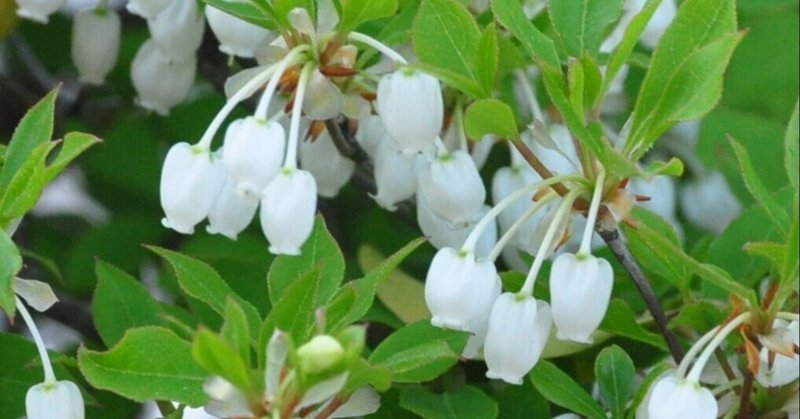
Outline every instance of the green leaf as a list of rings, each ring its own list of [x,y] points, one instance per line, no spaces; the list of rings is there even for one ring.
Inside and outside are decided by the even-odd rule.
[[[220,336],[206,329],[201,329],[195,335],[192,346],[192,355],[195,361],[209,372],[224,378],[246,393],[251,389],[252,385],[250,379],[248,366],[235,347]]]
[[[385,280],[378,282],[375,292],[379,300],[394,314],[405,324],[413,323],[423,319],[429,319],[431,315],[424,301],[424,284],[418,280],[398,270],[387,276]],[[359,256],[363,257],[363,251]]]
[[[208,375],[192,358],[191,344],[181,339],[171,331],[160,327],[145,327],[129,330],[121,340],[110,350],[103,352],[92,351],[82,346],[78,352],[78,365],[83,375],[92,386],[99,389],[108,390],[139,402],[151,400],[168,400],[200,407],[207,399],[202,387]]]
[[[175,272],[178,283],[182,290],[189,296],[208,304],[217,314],[224,315],[228,296],[233,297],[246,313],[251,336],[258,336],[259,327],[261,319],[256,308],[241,297],[235,294],[228,285],[210,265],[185,255],[166,249],[155,246],[144,246],[165,259],[172,267]]]
[[[356,357],[350,367],[347,383],[344,391],[347,393],[352,392],[366,385],[370,385],[378,391],[383,392],[389,389],[391,385],[391,373],[387,368],[379,366],[372,365],[361,357]]]
[[[414,49],[424,69],[429,69],[448,83],[470,95],[480,96],[482,91],[479,86],[479,78],[476,64],[478,56],[478,46],[481,36],[480,30],[471,13],[460,3],[454,0],[423,0],[414,22],[412,37]]]
[[[664,339],[660,334],[654,333],[648,330],[637,321],[636,316],[626,301],[618,298],[613,298],[610,303],[606,314],[600,326],[600,330],[630,339],[645,343],[656,348],[666,351],[667,349]]]
[[[46,184],[44,172],[47,155],[55,146],[56,142],[47,142],[37,146],[14,174],[3,193],[0,208],[2,220],[6,221],[23,216],[38,200]]]
[[[787,175],[795,191],[800,190],[800,182],[798,178],[800,175],[800,160],[798,148],[800,141],[800,122],[798,119],[798,109],[800,106],[800,101],[795,106],[794,111],[787,126],[785,136],[785,160],[784,162]]]
[[[680,240],[673,226],[658,215],[641,207],[636,207],[632,213],[639,225],[646,225],[658,236],[659,240],[654,240],[640,229],[627,226],[623,227],[631,250],[634,256],[647,271],[660,277],[671,283],[682,292],[688,291],[691,277],[691,272],[685,264],[683,258],[661,248],[664,242],[668,242],[673,248],[680,248]]]
[[[537,418],[550,418],[551,415],[549,402],[533,387],[529,380],[525,380],[520,386],[513,385],[505,386],[495,397],[499,406],[499,412],[498,419],[523,419],[536,417]]]
[[[745,185],[755,199],[765,210],[774,223],[784,232],[788,229],[789,219],[788,214],[778,203],[762,182],[754,167],[749,155],[746,149],[732,137],[728,138],[738,160]]]
[[[80,132],[71,132],[66,134],[56,157],[45,169],[45,183],[49,183],[66,168],[66,166],[90,147],[103,141],[93,135]]]
[[[641,11],[633,18],[626,29],[621,42],[610,55],[604,77],[600,92],[595,99],[594,104],[595,108],[601,105],[603,100],[619,71],[627,61],[633,51],[652,16],[660,4],[662,0],[647,0]]]
[[[17,172],[29,158],[30,154],[38,147],[45,143],[49,142],[53,134],[54,112],[55,104],[59,89],[55,88],[28,111],[16,128],[6,151],[3,168],[0,177],[0,191],[5,190]]]
[[[518,137],[518,132],[513,110],[505,103],[496,99],[482,99],[472,103],[466,110],[465,115],[465,128],[467,135],[471,138],[480,138],[487,134],[494,134],[501,138],[514,139]]]
[[[423,243],[426,241],[423,237],[410,242],[375,268],[362,278],[349,282],[342,287],[327,306],[326,313],[327,330],[331,333],[335,332],[359,320],[366,314],[373,303],[378,284],[386,280],[402,261]]]
[[[13,289],[13,282],[16,275],[22,268],[22,260],[18,249],[14,243],[4,230],[0,228],[0,308],[7,314],[10,319],[14,317],[15,309],[15,295]]]
[[[786,257],[786,246],[782,244],[770,241],[758,241],[747,243],[742,249],[750,255],[762,257],[770,261],[770,263],[774,266],[782,267]]]
[[[499,58],[499,49],[496,29],[493,23],[485,28],[478,45],[477,54],[477,70],[478,80],[485,96],[490,97],[494,88]]]
[[[684,166],[683,161],[676,157],[672,157],[669,161],[665,162],[661,161],[655,161],[649,164],[643,171],[643,177],[649,180],[656,176],[662,175],[678,177],[682,175],[684,171]]]
[[[477,388],[470,386],[464,386],[454,392],[447,392],[440,394],[435,394],[422,386],[412,386],[401,389],[400,396],[400,407],[415,413],[425,419],[459,419],[463,418],[486,419],[495,419],[498,414],[498,408],[493,399]]]
[[[561,74],[561,64],[553,41],[537,29],[526,16],[522,8],[521,2],[517,0],[491,0],[492,10],[496,19],[514,35],[522,44],[534,60],[547,66],[546,71],[552,71],[559,75]]]
[[[229,298],[226,306],[223,325],[220,331],[220,335],[231,345],[236,349],[243,360],[250,361],[250,350],[251,336],[248,327],[247,315],[235,299]]]
[[[319,269],[320,281],[319,300],[316,304],[323,305],[336,292],[344,276],[345,266],[344,258],[336,242],[327,229],[324,220],[321,216],[317,216],[313,231],[302,247],[300,255],[296,256],[281,255],[275,258],[268,272],[267,279],[269,287],[270,299],[274,304],[279,301],[284,291],[299,278],[305,275],[310,270]]]
[[[339,33],[348,33],[356,28],[363,23],[369,21],[391,16],[396,13],[398,6],[398,0],[341,0],[342,9],[340,21],[337,29]]]
[[[619,18],[622,13],[623,0],[551,0],[549,8],[550,17],[554,27],[559,34],[565,45],[570,56],[578,58],[586,54],[595,57],[606,34],[606,29]]]
[[[264,360],[263,351],[272,335],[275,329],[279,329],[291,335],[294,342],[305,342],[310,336],[315,320],[315,311],[320,307],[317,303],[320,290],[320,278],[318,269],[305,272],[305,276],[295,281],[283,294],[280,300],[276,302],[261,327],[259,334],[259,344],[257,348],[259,352],[259,364]]]
[[[735,8],[733,0],[690,0],[683,4],[672,24],[662,37],[655,51],[635,105],[631,133],[624,149],[626,155],[638,159],[650,148],[657,138],[675,122],[700,118],[714,107],[721,95],[723,74],[734,50],[744,34],[736,32]]]
[[[540,360],[529,376],[535,388],[546,398],[552,402],[569,410],[584,416],[595,419],[606,419],[605,413],[602,409],[591,397],[585,390],[578,385],[575,381],[553,364],[544,360]]]
[[[159,317],[161,310],[158,304],[140,282],[123,271],[104,261],[98,259],[96,266],[97,284],[92,302],[92,310],[95,326],[100,336],[107,347],[111,347],[121,339],[127,330],[137,327],[162,325],[163,321]]]
[[[602,395],[605,401],[611,408],[612,418],[624,418],[626,404],[632,394],[635,375],[636,371],[633,362],[626,352],[616,345],[612,345],[603,349],[597,356],[595,364],[595,375]]]
[[[392,374],[392,381],[412,383],[429,381],[437,377],[455,365],[467,341],[468,335],[461,332],[445,330],[432,326],[428,320],[423,320],[398,330],[385,339],[374,351],[369,358],[370,363],[387,368]]]

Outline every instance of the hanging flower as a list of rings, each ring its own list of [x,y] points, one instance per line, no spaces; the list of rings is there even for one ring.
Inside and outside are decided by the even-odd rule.
[[[562,340],[569,340],[585,343],[592,343],[591,336],[603,320],[609,304],[613,283],[613,271],[610,264],[605,259],[595,257],[591,255],[578,255],[566,253],[558,256],[553,263],[550,275],[550,288],[553,320],[557,328],[557,337]]]
[[[301,246],[310,235],[313,228],[317,199],[317,187],[314,178],[308,171],[284,168],[272,182],[266,187],[261,203],[260,219],[263,231],[270,244],[269,251],[274,254],[299,255]]]
[[[108,8],[99,8],[80,11],[74,16],[71,49],[72,60],[78,71],[80,81],[88,84],[99,85],[103,83],[106,76],[114,67],[116,63],[120,46],[121,24],[119,16],[115,11]]]
[[[387,132],[397,143],[402,151],[406,153],[412,153],[430,149],[442,128],[443,118],[443,104],[440,86],[436,78],[420,72],[409,69],[402,69],[382,77],[378,87],[377,100],[378,110]]]

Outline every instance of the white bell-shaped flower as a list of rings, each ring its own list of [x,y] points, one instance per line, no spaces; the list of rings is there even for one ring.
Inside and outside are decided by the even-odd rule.
[[[149,31],[158,48],[168,56],[172,58],[185,58],[190,55],[194,55],[201,43],[205,24],[203,17],[196,1],[172,1],[160,12],[154,17],[147,21]]]
[[[336,148],[328,132],[324,131],[315,139],[301,142],[299,148],[299,157],[302,168],[310,172],[316,180],[319,195],[328,198],[332,198],[336,196],[341,188],[346,184],[354,172],[356,164],[351,160],[341,155]]]
[[[586,343],[592,343],[591,335],[603,320],[609,304],[613,283],[613,271],[610,264],[605,259],[595,257],[591,255],[577,255],[566,253],[558,256],[553,263],[550,275],[550,285],[552,312],[553,320],[557,328],[557,337],[562,340],[569,340]]]
[[[73,382],[64,380],[51,383],[46,382],[35,385],[29,389],[26,395],[26,413],[28,419],[83,419],[85,416],[84,403],[79,388]]]
[[[404,152],[415,152],[430,149],[433,145],[442,127],[443,119],[443,103],[441,91],[438,80],[432,76],[416,71],[408,69],[402,69],[383,76],[379,83],[377,95],[377,107],[387,132],[399,145]]]
[[[72,60],[78,71],[80,81],[88,84],[99,85],[103,83],[107,74],[112,70],[116,63],[120,46],[121,24],[119,16],[115,11],[108,8],[100,9],[84,10],[75,15],[73,25],[71,52]]]
[[[206,229],[210,234],[221,234],[233,240],[237,239],[239,233],[245,229],[250,223],[255,215],[259,201],[250,199],[240,193],[237,189],[236,182],[231,175],[226,173],[224,186],[211,209],[208,215],[209,224]]]
[[[478,319],[487,313],[500,291],[498,284],[500,280],[495,266],[491,261],[477,260],[472,252],[464,251],[458,251],[452,248],[445,248],[438,251],[432,261],[426,277],[425,288],[425,300],[428,307],[433,316],[431,322],[434,326],[457,330],[475,332],[469,329],[479,325]]]
[[[209,25],[214,34],[220,42],[219,50],[228,55],[234,55],[246,58],[252,58],[256,49],[263,43],[267,41],[271,35],[270,31],[231,15],[208,4],[205,10],[205,15]]]
[[[127,0],[126,9],[132,14],[137,15],[143,18],[148,19],[153,18],[166,8],[168,4],[175,0]]]
[[[46,24],[49,20],[49,15],[55,12],[64,5],[65,0],[17,0],[17,15],[27,19]]]
[[[486,376],[493,379],[501,379],[511,384],[519,385],[538,361],[549,336],[551,325],[550,309],[546,302],[536,300],[531,296],[521,296],[511,293],[504,293],[494,302],[489,319],[488,330],[484,347],[484,356],[488,369]]]
[[[482,355],[485,342],[488,331],[490,314],[493,304],[485,306],[485,312],[479,315],[468,326],[470,335],[464,348],[461,355],[467,359],[474,359]],[[492,290],[491,295],[495,298],[501,294],[502,290],[502,282],[496,281],[496,289]]]
[[[475,216],[483,205],[486,197],[486,191],[474,162],[466,152],[457,151],[437,158],[421,172],[418,178],[418,191],[421,199],[425,199],[431,210],[440,217],[457,226],[462,226],[474,220]]]
[[[264,189],[277,175],[280,170],[286,146],[286,141],[284,129],[279,123],[267,121],[251,116],[233,121],[226,130],[224,142],[223,161],[229,173],[236,180],[238,192],[256,203],[261,197],[261,193]]]
[[[166,216],[161,222],[164,226],[184,234],[193,234],[194,226],[207,217],[224,184],[225,178],[225,172],[220,160],[216,158],[207,150],[181,142],[172,146],[167,154],[162,170],[160,188],[160,196],[161,204]]]
[[[377,155],[377,151],[380,144],[383,139],[389,142],[393,141],[386,137],[386,132],[380,117],[376,115],[370,115],[363,118],[358,121],[358,128],[355,135],[355,139],[368,155],[373,158]]]
[[[136,101],[139,106],[165,116],[169,114],[169,110],[186,99],[194,81],[196,69],[196,58],[193,54],[179,59],[170,57],[163,54],[152,40],[148,40],[139,49],[132,63],[131,74],[132,83],[138,95]]]
[[[420,172],[428,162],[428,156],[424,154],[410,154],[401,152],[396,143],[386,136],[379,143],[374,161],[375,171],[375,180],[378,192],[372,196],[380,206],[390,211],[394,211],[397,203],[413,196],[417,191],[417,178]]]
[[[734,195],[723,175],[719,172],[713,172],[687,184],[680,190],[680,197],[681,207],[685,216],[691,223],[717,234],[722,233],[725,229],[741,212],[742,206]]]
[[[265,189],[261,204],[260,218],[263,231],[270,244],[269,251],[274,254],[300,255],[301,247],[310,235],[313,228],[317,199],[317,187],[313,176],[308,171],[284,167]]]
[[[781,346],[786,349],[781,353],[776,350],[772,361],[770,364],[770,349],[765,344],[759,353],[760,363],[759,370],[755,377],[758,382],[765,387],[771,387],[782,386],[797,380],[800,375],[800,356],[793,352],[794,348],[800,345],[800,324],[796,321],[789,323],[783,320],[776,319],[773,324],[772,346]],[[790,357],[788,352],[792,352]]]
[[[717,419],[718,405],[712,392],[695,381],[678,377],[671,374],[659,380],[653,387],[647,407],[648,413],[648,419],[671,419],[675,418],[688,419]]]
[[[421,197],[416,200],[417,208],[417,219],[419,226],[422,231],[428,238],[431,244],[439,250],[446,247],[457,248],[462,246],[479,219],[486,215],[491,208],[484,205],[480,211],[474,218],[475,221],[470,223],[465,226],[452,226],[444,219],[434,214],[427,204],[426,200]],[[496,219],[492,219],[489,226],[485,229],[479,238],[475,248],[475,254],[479,257],[487,257],[497,242],[497,230]]]

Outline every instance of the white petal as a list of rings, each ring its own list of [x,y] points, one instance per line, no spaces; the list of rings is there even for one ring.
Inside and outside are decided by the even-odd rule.
[[[201,43],[205,26],[203,16],[196,2],[188,1],[172,1],[154,17],[147,20],[148,28],[152,38],[162,52],[172,58],[184,58],[195,54]]]
[[[380,406],[380,395],[370,387],[366,386],[360,388],[353,393],[347,401],[334,411],[330,418],[340,418],[365,416],[376,412]]]
[[[592,342],[591,334],[595,331],[604,318],[610,299],[613,283],[613,272],[609,263],[604,259],[589,255],[582,258],[572,254],[567,253],[558,256],[553,263],[550,276],[551,299],[553,320],[557,328],[557,337],[562,340],[570,340],[587,344]]]
[[[428,204],[434,213],[455,225],[463,225],[471,222],[485,201],[486,193],[484,186],[474,162],[466,152],[457,151],[449,155],[435,159],[431,164],[420,173],[418,181],[418,188],[419,194]]]
[[[223,154],[223,160],[226,168],[230,174],[236,181],[238,190],[254,202],[258,202],[264,189],[277,175],[283,162],[286,145],[285,133],[282,126],[275,122],[268,122],[251,116],[246,118],[237,120],[231,123],[226,131]]]
[[[306,117],[312,120],[326,120],[338,115],[342,112],[344,100],[341,92],[337,86],[326,77],[316,68],[311,75],[307,89],[308,94],[305,97],[303,103],[303,112]]]
[[[113,68],[116,63],[120,45],[121,25],[119,15],[111,9],[105,9],[101,12],[97,10],[84,10],[75,15],[73,25],[71,54],[73,62],[78,70],[80,82],[98,85],[103,83],[106,76]]]
[[[431,76],[419,72],[403,69],[383,77],[379,84],[377,95],[378,110],[387,131],[404,152],[417,152],[431,148],[442,127],[443,119],[443,105],[442,96],[438,80]]]
[[[312,175],[307,171],[295,169],[283,169],[279,175],[266,187],[262,201],[260,217],[263,231],[270,243],[270,253],[277,254],[298,255],[303,244],[310,235],[313,228],[317,197],[317,190],[316,183]]]
[[[177,58],[168,56],[161,52],[153,40],[149,40],[141,46],[133,60],[131,70],[131,79],[138,96],[136,102],[139,106],[156,112],[166,116],[171,108],[185,100],[193,84],[196,70],[196,58],[194,54]]]
[[[256,49],[264,42],[266,42],[273,34],[267,30],[222,11],[212,6],[208,5],[205,10],[205,15],[210,27],[220,42],[220,51],[226,54],[248,58],[252,58]]]
[[[217,198],[208,215],[209,223],[206,230],[211,234],[221,234],[235,241],[239,233],[245,229],[250,223],[255,215],[259,201],[249,199],[238,192],[235,181],[231,176],[226,175],[225,183],[220,194]]]
[[[17,0],[17,15],[21,17],[29,19],[39,23],[48,23],[50,15],[59,9],[64,4],[65,0]]]
[[[538,307],[537,301],[531,296],[521,297],[511,293],[504,293],[497,299],[492,308],[489,320],[489,325],[484,350],[484,356],[488,369],[486,377],[496,379],[501,379],[511,384],[521,385],[523,379],[535,365],[544,345],[542,337],[544,333],[542,322],[537,321]],[[549,333],[549,321],[547,327]]]
[[[356,164],[351,160],[342,156],[334,145],[330,136],[326,130],[315,139],[301,142],[299,148],[299,158],[303,169],[309,171],[314,177],[316,181],[319,195],[328,198],[335,197],[339,191],[348,181],[354,172]]]
[[[28,419],[82,419],[85,417],[84,404],[80,391],[76,385],[69,381],[58,381],[52,384],[44,383],[38,384],[30,388],[26,395],[26,411]]]
[[[648,405],[648,413],[649,419],[671,419],[675,418],[688,419],[717,419],[718,406],[716,400],[711,392],[697,383],[678,378],[673,375],[669,375],[657,382],[653,388]]]

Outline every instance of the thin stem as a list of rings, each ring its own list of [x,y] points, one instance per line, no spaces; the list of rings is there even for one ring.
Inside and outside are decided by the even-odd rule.
[[[532,116],[536,120],[544,122],[547,121],[536,98],[535,91],[527,75],[521,70],[516,70],[515,74],[522,88],[524,94],[527,98],[531,107]]]
[[[600,203],[602,199],[602,195],[605,178],[605,171],[601,170],[597,180],[589,210],[587,217],[587,221],[582,240],[578,253],[578,255],[589,255],[591,250],[590,247]]]
[[[547,203],[553,200],[558,195],[550,192],[548,195],[542,198],[528,209],[521,217],[514,222],[498,241],[487,258],[489,260],[493,262],[498,258],[502,251],[509,242],[529,219]]]
[[[652,287],[638,264],[634,258],[627,244],[620,234],[616,227],[611,230],[597,230],[600,235],[631,277],[644,301],[653,317],[660,332],[664,338],[671,354],[676,363],[680,363],[683,357],[683,351],[679,343],[676,335],[668,329],[668,323],[664,311],[658,300]]]
[[[308,81],[312,69],[315,63],[308,63],[304,66],[299,79],[294,101],[294,104],[291,115],[289,138],[288,147],[284,164],[285,168],[295,169],[297,166],[297,152],[299,137],[299,129],[302,107]]]
[[[740,399],[739,412],[737,416],[738,419],[746,419],[751,417],[750,410],[751,412],[751,398],[753,390],[753,386],[754,376],[752,372],[748,370],[744,370],[744,380],[741,388]]]
[[[15,296],[15,300],[17,309],[21,315],[29,330],[32,336],[40,356],[44,371],[44,384],[54,384],[56,379],[47,349],[44,343],[37,327],[25,306],[19,298]]]
[[[555,238],[555,234],[564,220],[568,215],[574,201],[581,192],[580,188],[576,188],[568,193],[563,199],[550,225],[547,230],[534,259],[533,264],[526,278],[522,288],[518,294],[525,296],[532,295],[534,284],[552,242]]]
[[[394,61],[404,65],[408,64],[407,60],[398,53],[386,45],[375,39],[367,35],[357,32],[350,32],[347,36],[350,40],[363,43],[373,48],[384,55],[388,58]]]
[[[517,200],[537,190],[551,185],[558,182],[582,179],[573,175],[564,175],[553,177],[531,184],[525,185],[510,194],[499,202],[487,212],[472,230],[462,246],[462,251],[474,253],[477,242],[483,232],[497,215]]]
[[[717,326],[712,329],[701,337],[698,341],[694,343],[681,361],[676,370],[675,374],[679,377],[684,378],[691,362],[703,348],[716,334],[721,327]]]
[[[696,382],[698,381],[704,367],[708,360],[715,350],[729,334],[743,323],[749,320],[752,316],[751,312],[746,312],[739,315],[722,327],[706,347],[697,360],[687,375],[687,379]]]
[[[792,321],[800,321],[800,315],[795,313],[787,312],[779,312],[776,314],[776,318],[786,320],[791,322]]]
[[[455,126],[459,141],[459,146],[462,151],[469,152],[468,144],[468,140],[464,128],[464,110],[462,101],[459,99],[456,105],[454,115],[454,119],[453,123]]]
[[[220,110],[209,125],[197,145],[208,150],[215,135],[224,121],[237,104],[251,95],[253,91],[271,77],[276,68],[274,64],[255,76],[243,86],[235,93],[231,97]]]
[[[283,74],[286,70],[290,66],[302,63],[306,59],[299,56],[309,49],[308,44],[304,44],[293,49],[282,59],[275,66],[274,75],[269,81],[256,109],[255,114],[257,118],[265,120],[267,118],[269,105]]]

